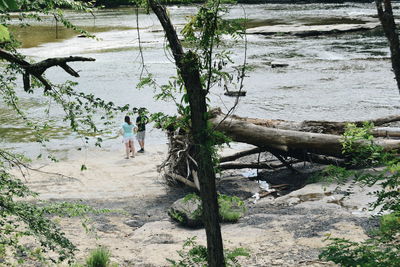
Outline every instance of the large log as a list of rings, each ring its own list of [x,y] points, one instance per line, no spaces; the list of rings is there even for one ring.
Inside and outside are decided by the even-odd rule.
[[[254,145],[279,154],[296,154],[300,155],[309,153],[338,158],[343,158],[342,151],[341,136],[338,135],[304,132],[265,127],[251,123],[246,121],[220,115],[216,115],[209,121],[220,131],[224,133],[235,141]],[[400,140],[384,139],[376,139],[375,144],[382,146],[386,150],[391,150],[400,148]]]
[[[381,126],[388,123],[400,121],[400,115],[393,115],[370,120],[358,121],[343,121],[345,122],[317,120],[293,121],[268,119],[250,118],[233,115],[229,117],[237,120],[244,121],[257,125],[266,127],[297,131],[317,133],[322,133],[340,135],[344,133],[347,124],[352,123],[360,127],[367,121],[372,123],[376,126]],[[383,128],[379,128],[373,131],[373,135],[378,137],[379,136],[385,136],[400,137],[400,131],[392,128],[387,129]],[[220,109],[215,109],[211,112],[215,115],[220,115],[224,116]]]

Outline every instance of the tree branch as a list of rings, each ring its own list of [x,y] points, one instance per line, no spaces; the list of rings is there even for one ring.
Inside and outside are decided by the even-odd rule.
[[[168,18],[167,12],[164,6],[161,5],[153,0],[148,0],[148,2],[151,8],[158,18],[163,28],[166,35],[166,37],[170,45],[170,48],[172,51],[174,58],[179,69],[181,69],[182,60],[184,53],[183,48],[180,42],[175,29],[171,22],[169,16]]]
[[[261,148],[257,147],[249,150],[239,152],[232,155],[227,156],[219,158],[220,163],[226,162],[233,161],[239,158],[250,155],[266,151],[266,149]]]
[[[25,72],[23,75],[24,86],[24,90],[27,91],[31,89],[29,74],[35,77],[45,86],[45,92],[52,89],[51,85],[43,76],[44,72],[48,69],[55,66],[59,66],[65,70],[69,75],[76,77],[80,77],[78,73],[69,66],[68,67],[67,62],[88,61],[95,61],[95,59],[91,58],[76,56],[65,57],[49,58],[45,60],[32,64],[26,61],[19,56],[11,53],[5,50],[0,48],[0,59],[3,59],[11,63],[15,63],[25,70]]]

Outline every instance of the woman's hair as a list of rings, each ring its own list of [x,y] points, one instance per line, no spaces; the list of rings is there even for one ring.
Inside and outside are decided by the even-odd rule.
[[[125,116],[125,117],[124,121],[130,125],[132,124],[129,116]]]

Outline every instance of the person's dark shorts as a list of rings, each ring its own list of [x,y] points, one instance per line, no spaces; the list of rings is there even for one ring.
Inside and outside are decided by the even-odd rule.
[[[147,132],[144,131],[140,131],[142,132],[137,132],[137,133],[136,137],[138,141],[144,141],[145,137],[145,133]]]

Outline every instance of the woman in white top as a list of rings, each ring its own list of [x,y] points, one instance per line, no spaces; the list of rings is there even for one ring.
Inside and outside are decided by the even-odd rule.
[[[124,145],[125,143],[126,155],[126,159],[129,159],[130,152],[132,152],[132,153],[131,157],[135,157],[134,137],[134,133],[138,130],[137,129],[136,125],[132,123],[129,116],[125,116],[124,123],[122,126],[123,139]]]

